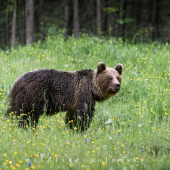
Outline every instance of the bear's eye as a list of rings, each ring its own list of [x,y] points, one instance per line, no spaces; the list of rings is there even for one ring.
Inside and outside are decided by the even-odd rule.
[[[118,82],[120,79],[118,76],[117,78]]]
[[[112,78],[110,77],[107,79],[110,81],[112,81]]]

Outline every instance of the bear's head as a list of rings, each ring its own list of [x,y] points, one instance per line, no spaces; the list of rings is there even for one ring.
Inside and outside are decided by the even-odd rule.
[[[123,69],[123,68],[122,64],[117,64],[117,66],[113,68],[106,67],[105,63],[101,62],[99,64],[98,62],[96,73],[96,84],[98,88],[99,89],[103,99],[104,100],[114,95],[120,90],[121,84],[121,76]]]

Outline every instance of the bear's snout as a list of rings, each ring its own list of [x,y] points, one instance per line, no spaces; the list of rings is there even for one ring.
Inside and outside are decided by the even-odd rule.
[[[120,83],[116,83],[115,86],[115,90],[120,90]]]

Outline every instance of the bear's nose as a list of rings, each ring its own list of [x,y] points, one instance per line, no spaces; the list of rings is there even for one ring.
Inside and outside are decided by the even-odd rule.
[[[120,89],[120,83],[116,83],[115,86],[117,89]]]

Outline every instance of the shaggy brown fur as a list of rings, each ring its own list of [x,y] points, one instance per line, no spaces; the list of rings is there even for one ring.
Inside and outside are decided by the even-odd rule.
[[[26,73],[19,78],[14,84],[11,90],[9,95],[10,101],[10,106],[7,111],[8,116],[12,112],[16,114],[16,116],[21,116],[23,120],[29,123],[29,119],[31,118],[32,125],[36,125],[40,116],[45,112],[48,115],[52,115],[60,111],[67,111],[66,116],[65,122],[70,124],[72,128],[72,124],[77,125],[77,122],[83,131],[83,129],[89,127],[89,124],[92,119],[94,112],[95,101],[103,101],[116,94],[120,89],[122,69],[123,69],[121,64],[119,64],[114,68],[107,68],[104,63],[100,62],[97,67],[97,70],[84,70],[73,72],[69,72],[59,71],[52,69],[44,69]]]

